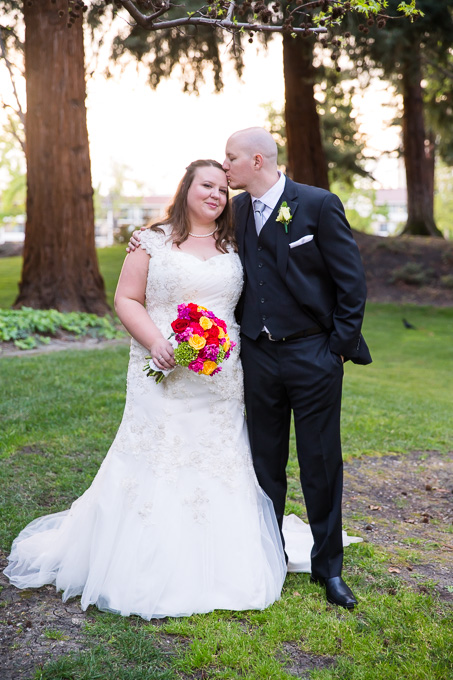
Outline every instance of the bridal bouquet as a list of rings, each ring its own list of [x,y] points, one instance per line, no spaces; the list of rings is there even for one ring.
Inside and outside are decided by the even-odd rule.
[[[215,314],[204,307],[191,303],[178,305],[178,316],[171,324],[173,331],[169,338],[174,346],[174,356],[176,364],[185,367],[197,373],[211,376],[221,371],[221,363],[227,359],[236,344],[229,339],[225,322],[215,316]],[[170,371],[162,371],[154,365],[151,356],[146,356],[148,361],[143,370],[147,371],[147,375],[155,378],[156,383],[160,383]]]

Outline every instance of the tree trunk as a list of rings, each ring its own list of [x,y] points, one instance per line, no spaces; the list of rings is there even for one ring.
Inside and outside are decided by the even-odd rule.
[[[319,118],[314,97],[314,88],[313,47],[310,39],[301,37],[293,38],[284,34],[283,39],[283,60],[285,84],[285,110],[287,145],[288,161],[287,173],[295,181],[327,189],[329,188],[328,171],[321,135]]]
[[[435,224],[433,211],[434,195],[434,161],[433,150],[430,144],[425,131],[423,105],[423,96],[421,84],[420,56],[412,51],[411,56],[411,62],[403,65],[402,70],[403,104],[403,143],[407,188],[408,218],[402,234],[443,237]]]
[[[68,0],[24,1],[24,14],[26,31],[25,55],[27,105],[26,134],[27,182],[27,217],[22,278],[14,307],[28,306],[43,309],[53,308],[63,311],[84,311],[102,315],[110,311],[106,300],[104,283],[99,271],[95,247],[93,197],[86,118],[83,31],[82,19],[78,18],[72,27],[68,27]]]

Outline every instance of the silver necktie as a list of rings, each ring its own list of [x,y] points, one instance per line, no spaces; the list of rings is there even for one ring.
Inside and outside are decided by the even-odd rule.
[[[264,225],[263,216],[263,212],[266,206],[262,201],[258,200],[254,200],[253,205],[255,222],[257,234],[259,235],[261,230]]]

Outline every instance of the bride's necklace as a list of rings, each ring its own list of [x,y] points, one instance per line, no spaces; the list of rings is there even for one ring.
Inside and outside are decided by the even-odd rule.
[[[218,228],[217,225],[216,227],[212,232],[205,234],[199,234],[193,233],[189,231],[188,234],[190,236],[197,238],[206,238],[211,236],[215,234]]]

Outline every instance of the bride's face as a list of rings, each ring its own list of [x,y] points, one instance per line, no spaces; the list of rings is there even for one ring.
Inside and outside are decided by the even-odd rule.
[[[212,225],[224,210],[228,197],[228,187],[225,173],[221,170],[215,167],[209,166],[204,166],[196,169],[192,183],[187,194],[187,205],[190,221],[194,223],[206,225]]]

